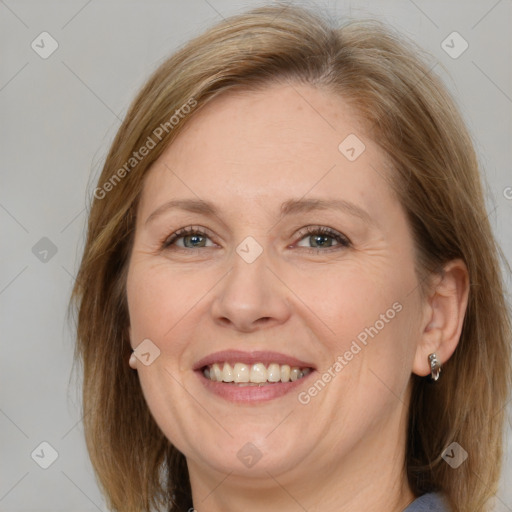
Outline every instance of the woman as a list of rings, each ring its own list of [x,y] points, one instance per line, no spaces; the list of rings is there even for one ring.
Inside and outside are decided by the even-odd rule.
[[[352,22],[336,29],[311,12],[297,7],[267,6],[224,21],[184,47],[160,66],[135,99],[114,141],[94,194],[84,254],[74,293],[78,309],[77,357],[84,363],[84,430],[91,459],[112,510],[232,511],[271,510],[485,511],[499,479],[504,410],[510,387],[510,329],[495,243],[485,211],[475,151],[454,103],[416,50],[376,22]]]

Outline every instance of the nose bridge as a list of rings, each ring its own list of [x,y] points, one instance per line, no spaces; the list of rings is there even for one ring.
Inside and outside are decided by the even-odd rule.
[[[228,324],[240,330],[248,332],[257,328],[263,324],[276,324],[284,322],[289,317],[289,311],[285,288],[270,269],[272,262],[269,252],[249,236],[233,252],[231,269],[223,281],[212,304],[212,312],[215,321],[224,325]]]

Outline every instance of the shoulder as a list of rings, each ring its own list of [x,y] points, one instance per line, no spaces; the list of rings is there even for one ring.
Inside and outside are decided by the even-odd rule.
[[[428,493],[418,498],[406,508],[403,512],[449,512],[450,509],[447,503],[444,499],[441,494],[437,493]]]

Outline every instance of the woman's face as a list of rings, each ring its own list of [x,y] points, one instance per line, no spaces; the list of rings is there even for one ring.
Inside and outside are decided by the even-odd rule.
[[[273,85],[261,92],[227,93],[206,106],[157,160],[147,176],[138,209],[136,230],[127,283],[132,348],[139,347],[137,369],[148,406],[162,431],[187,458],[191,472],[268,478],[269,473],[282,484],[314,469],[318,475],[349,470],[355,473],[380,457],[396,457],[405,443],[405,427],[411,369],[423,325],[424,311],[414,267],[413,244],[405,214],[384,178],[390,171],[383,153],[366,135],[349,107],[340,96],[307,85]]]

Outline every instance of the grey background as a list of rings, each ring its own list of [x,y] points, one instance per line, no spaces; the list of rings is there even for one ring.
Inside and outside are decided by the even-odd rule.
[[[70,377],[74,338],[66,319],[66,306],[83,245],[87,205],[110,143],[133,96],[152,70],[172,51],[216,21],[262,2],[214,0],[168,1],[85,0],[79,1],[0,1],[0,69],[1,161],[0,218],[2,237],[0,276],[0,307],[2,340],[0,414],[0,511],[84,511],[107,510],[97,487],[85,448],[79,405],[78,382]],[[384,1],[316,1],[341,16],[374,17],[387,21],[431,52],[446,69],[435,66],[457,98],[473,135],[486,178],[489,217],[510,262],[512,251],[512,183],[511,161],[512,61],[511,0],[452,1],[388,0]],[[512,489],[504,483],[512,481],[512,456],[510,443],[499,497],[495,500],[497,511],[512,511]],[[30,454],[45,440],[59,453],[56,460],[46,471],[34,462]],[[457,60],[450,57],[440,44],[453,31],[459,32],[470,46]],[[30,47],[42,31],[48,31],[60,47],[45,60]]]

